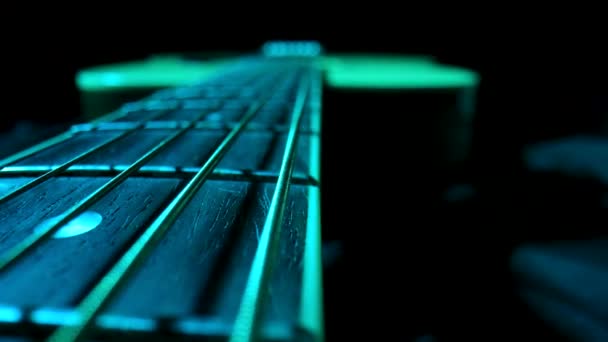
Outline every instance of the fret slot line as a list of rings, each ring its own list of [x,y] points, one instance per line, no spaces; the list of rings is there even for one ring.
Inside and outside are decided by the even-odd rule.
[[[144,127],[145,122],[143,122],[138,124],[134,127],[125,131],[114,137],[100,144],[93,147],[62,164],[50,170],[44,174],[31,181],[26,183],[1,197],[0,198],[0,204],[17,196],[28,190],[59,174],[69,168],[69,167],[95,153],[103,150],[110,146],[113,143],[139,130]],[[165,113],[165,111],[160,111],[154,115],[148,120],[151,120]]]
[[[69,130],[39,143],[27,149],[17,153],[2,160],[0,160],[0,169],[8,165],[13,164],[26,158],[30,156],[40,152],[46,149],[59,144],[73,137],[77,130]],[[162,111],[156,115],[154,115],[149,119],[153,119],[165,113]]]
[[[11,248],[6,252],[0,256],[0,272],[13,264],[32,249],[74,218],[92,205],[113,189],[120,184],[147,162],[159,153],[164,148],[191,128],[193,125],[188,125],[164,139],[154,147],[123,171],[82,200],[67,210],[52,224],[50,224],[39,230],[34,232]],[[204,112],[198,115],[202,116],[206,114]]]
[[[245,129],[247,125],[270,98],[273,92],[269,91],[262,99],[254,102],[248,109],[238,125],[229,132],[203,166],[181,191],[152,223],[144,231],[135,242],[103,277],[100,281],[87,295],[78,306],[78,310],[82,316],[82,320],[77,325],[60,327],[48,340],[55,342],[77,341],[84,337],[99,313],[129,276],[153,249],[199,189],[236,140]],[[277,82],[273,89],[282,83]]]
[[[251,182],[276,183],[278,177],[278,173],[272,171],[224,169],[216,169],[209,176],[209,180],[221,180]],[[188,179],[197,173],[200,168],[196,167],[188,167],[178,168],[161,166],[157,167],[151,166],[144,166],[131,175],[137,177],[162,178],[175,178]],[[125,169],[129,166],[94,165],[77,165],[64,170],[61,175],[64,176],[87,177],[114,177]],[[37,165],[29,167],[7,168],[0,170],[0,177],[35,177],[45,173],[53,169],[53,166],[45,165]],[[301,173],[292,175],[292,184],[318,186],[318,181],[310,175]]]
[[[15,189],[11,192],[1,197],[0,198],[0,204],[24,192],[56,175],[57,175],[79,161],[98,151],[100,151],[107,147],[114,142],[130,134],[133,130],[129,130],[118,135],[99,145],[93,147],[68,161],[63,164],[52,169],[29,182]]]
[[[94,130],[103,131],[118,131],[125,130],[125,124],[137,125],[139,122],[125,123],[113,123],[106,123],[102,126],[97,126],[90,124],[80,124],[72,126],[71,133],[89,132]],[[198,121],[193,128],[195,130],[229,130],[239,123],[237,122],[230,121],[226,122],[203,121]],[[247,131],[266,131],[280,133],[286,133],[289,131],[289,127],[282,125],[262,124],[253,122],[248,126]],[[157,121],[151,120],[155,123],[154,126],[148,126],[142,127],[142,130],[148,131],[172,129],[193,121]],[[299,135],[318,135],[317,131],[310,129],[305,129],[300,131]]]
[[[112,121],[114,121],[125,117],[133,112],[135,112],[138,110],[127,110],[123,108],[118,111],[113,113],[106,114],[96,119],[91,121],[89,124],[94,127],[98,126],[99,124],[112,123]],[[250,81],[254,79],[258,75],[253,75],[246,79],[246,81]],[[177,106],[179,107],[179,103]]]
[[[134,111],[125,110],[123,109],[118,112],[105,115],[97,119],[90,122],[89,124],[95,126],[102,123],[109,122],[123,118],[132,113]],[[139,123],[143,123],[147,121],[151,121],[151,120],[167,113],[173,109],[165,109],[163,110],[159,110],[158,113],[153,114],[150,118]]]
[[[95,324],[91,329],[97,336],[101,334],[100,341],[114,338],[118,335],[127,334],[136,340],[156,340],[165,338],[170,341],[177,337],[177,340],[199,338],[205,339],[222,337],[230,334],[230,326],[226,324],[219,324],[208,317],[192,316],[167,317],[163,319],[137,316],[130,316],[118,314],[105,313],[98,315]],[[12,317],[7,315],[0,316],[0,329],[5,333],[18,335],[24,331],[37,331],[45,333],[51,332],[61,326],[74,324],[81,320],[81,315],[74,309],[47,307],[39,307],[28,310],[12,306],[0,306],[0,311],[12,313]],[[271,328],[264,332],[264,338],[275,341],[286,340],[288,336],[285,330],[279,330]]]
[[[235,342],[253,341],[256,336],[258,323],[263,300],[262,298],[271,275],[281,228],[283,216],[295,163],[296,146],[299,128],[304,106],[309,90],[309,79],[305,75],[298,88],[296,99],[292,113],[292,120],[283,156],[279,175],[259,242],[236,319],[230,341]]]

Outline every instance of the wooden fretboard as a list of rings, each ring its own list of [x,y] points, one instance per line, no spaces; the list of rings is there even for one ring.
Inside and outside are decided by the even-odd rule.
[[[137,102],[130,103],[94,122],[76,125],[68,132],[0,162],[0,336],[59,341],[78,340],[218,338],[244,342],[258,338],[272,340],[323,340],[320,244],[320,172],[321,74],[311,60],[255,56],[246,58],[211,79],[195,85],[163,90]]]

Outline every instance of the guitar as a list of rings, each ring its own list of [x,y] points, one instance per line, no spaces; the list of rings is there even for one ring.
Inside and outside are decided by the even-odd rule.
[[[434,164],[440,169],[458,167],[468,158],[471,146],[471,128],[475,113],[476,95],[481,77],[475,71],[458,66],[441,64],[434,56],[418,55],[351,53],[335,53],[324,51],[321,46],[313,42],[268,42],[257,52],[268,56],[295,55],[315,55],[314,63],[323,75],[323,107],[330,112],[381,112],[386,111],[407,117],[408,127],[417,127],[411,131],[407,131],[408,141],[416,145],[422,142],[426,144],[425,156],[420,156],[421,149],[406,150],[408,154],[414,153],[422,162]],[[101,115],[117,109],[127,101],[134,100],[160,89],[191,84],[222,71],[247,53],[226,51],[219,53],[177,53],[151,56],[147,59],[97,66],[82,70],[76,76],[75,82],[80,93],[84,121],[97,119]],[[356,129],[351,123],[335,116],[323,116],[324,126],[329,127],[327,131],[342,130],[349,125]]]
[[[472,71],[441,65],[428,58],[384,57],[324,55],[315,42],[270,42],[260,52],[206,62],[165,59],[102,67],[80,73],[77,82],[84,95],[98,97],[84,123],[74,125],[69,131],[0,161],[0,324],[2,336],[55,341],[136,339],[296,340],[324,340],[323,280],[321,256],[321,146],[326,94],[333,99],[330,108],[341,105],[340,98],[409,92],[427,101],[429,93],[435,97],[433,122],[442,122],[431,135],[440,134],[435,162],[452,164],[464,161],[477,77]],[[121,98],[131,90],[143,97],[113,109],[108,98]],[[91,113],[112,111],[99,117]]]

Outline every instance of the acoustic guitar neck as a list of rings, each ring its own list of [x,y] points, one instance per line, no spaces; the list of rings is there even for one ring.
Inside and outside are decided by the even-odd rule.
[[[323,340],[320,204],[320,147],[322,79],[312,48],[295,55],[271,46],[265,53],[238,58],[214,76],[195,84],[163,89],[91,122],[75,125],[68,131],[0,162],[0,336],[32,340],[69,341],[82,340],[157,340],[212,339],[236,341],[269,340]]]

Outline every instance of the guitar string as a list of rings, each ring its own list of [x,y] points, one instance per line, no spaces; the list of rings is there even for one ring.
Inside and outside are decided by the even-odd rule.
[[[88,196],[61,214],[59,219],[52,224],[44,227],[44,229],[37,230],[16,245],[12,247],[0,257],[0,272],[11,265],[36,245],[52,234],[62,226],[66,224],[83,211],[92,205],[99,199],[120,184],[142,165],[147,162],[171,142],[186,132],[190,126],[190,124],[166,138],[140,158],[128,168],[96,190]]]
[[[41,183],[60,173],[76,163],[88,157],[94,153],[99,152],[107,148],[112,144],[138,131],[140,131],[146,128],[146,124],[153,121],[159,117],[171,113],[176,110],[179,110],[179,105],[176,104],[170,108],[158,111],[144,120],[138,122],[134,122],[132,126],[118,135],[98,145],[94,146],[86,151],[66,162],[60,165],[31,181],[26,183],[1,197],[0,198],[0,204],[7,201]],[[194,122],[198,121],[213,112],[204,108],[202,111],[205,115],[197,117]],[[124,111],[121,116],[114,119],[119,119],[133,113],[128,111]]]
[[[308,209],[306,224],[306,234],[304,246],[302,278],[302,285],[300,289],[300,306],[298,318],[299,328],[310,333],[316,341],[323,341],[325,337],[323,305],[323,276],[321,252],[322,248],[321,225],[321,190],[320,186],[321,176],[320,156],[321,148],[321,139],[318,135],[309,137],[310,142],[309,157],[309,171],[312,178],[318,180],[317,186],[308,186]],[[311,92],[310,111],[309,115],[311,129],[321,133],[322,84],[318,70],[314,76]]]
[[[67,210],[52,224],[47,225],[42,229],[35,231],[0,256],[0,271],[4,270],[28,252],[35,246],[47,238],[61,227],[69,222],[83,211],[87,209],[110,191],[120,184],[147,162],[161,151],[173,141],[185,133],[201,118],[208,113],[202,112],[192,121],[176,132],[166,138],[132,164],[126,169],[85,198]]]
[[[54,224],[46,226],[44,230],[37,231],[29,236],[0,256],[0,271],[14,263],[21,255],[50,235],[62,225],[66,224],[83,210],[89,207],[108,192],[118,185],[158,153],[166,146],[185,132],[194,126],[197,122],[210,113],[204,110],[191,121],[187,123],[178,131],[161,142],[151,150],[114,178],[83,200],[62,214]],[[54,175],[62,171],[70,165],[96,151],[94,148],[60,166],[56,172],[52,170],[38,179],[32,181],[19,188],[0,199],[0,203],[19,194],[28,189],[40,183]],[[155,113],[150,119],[166,114],[166,111],[159,111],[159,113]],[[141,127],[141,123],[128,132],[131,133]],[[255,74],[245,79],[245,82],[254,78]],[[102,144],[103,148],[108,145]],[[148,120],[142,123],[145,125]],[[128,133],[123,133],[122,137]],[[113,142],[118,139],[112,139]]]
[[[77,131],[73,130],[74,126],[79,126],[75,124],[71,129],[56,136],[41,142],[23,151],[19,152],[0,161],[0,170],[8,165],[13,164],[35,154],[59,144],[74,137],[74,136]],[[122,118],[133,112],[133,111],[121,110],[117,112],[110,114],[90,123],[91,129],[95,128],[98,120],[100,124],[104,120],[114,120]]]
[[[132,112],[137,111],[137,107],[135,110],[126,110],[124,109],[130,105],[128,103],[119,110],[119,111],[107,114],[93,120],[88,124],[95,126],[99,124],[111,123],[111,122],[125,117]],[[237,72],[241,66],[237,65],[212,78],[205,81],[206,85],[210,83],[215,82],[224,78],[230,77],[230,75]],[[148,97],[134,103],[131,103],[131,105],[142,105],[147,101],[158,101],[158,99],[150,99],[150,97],[154,97],[157,94],[155,93]],[[255,75],[252,75],[251,77],[245,80],[245,82],[249,81],[255,78]],[[169,88],[170,91],[173,88]]]
[[[292,176],[295,165],[296,146],[300,124],[306,99],[310,88],[310,76],[303,77],[298,89],[296,100],[293,108],[291,125],[282,160],[280,172],[266,218],[242,299],[234,325],[233,332],[230,339],[231,342],[247,342],[256,339],[259,317],[263,304],[263,295],[267,288],[267,284],[272,273],[282,224],[283,215],[287,200]]]
[[[262,180],[267,181],[271,181],[271,179],[267,177],[273,177],[273,176],[267,175],[262,175],[260,171],[260,175],[255,175],[256,171],[253,171],[254,174],[253,175],[257,177],[266,177],[266,179],[262,179]],[[234,176],[230,173],[226,174],[222,174],[221,172],[216,175],[217,176],[223,178],[225,177],[228,178],[232,176]],[[292,179],[294,184],[297,183],[301,183],[296,179]],[[148,170],[148,172],[158,172],[159,170],[158,171],[152,170]],[[304,180],[302,177],[302,182],[304,182]],[[73,170],[76,172],[79,170]],[[143,174],[147,173],[145,172],[141,173]],[[162,172],[163,174],[166,172]],[[116,170],[113,171],[116,172]],[[90,170],[93,171],[95,170]],[[276,175],[274,176],[275,177],[276,177]]]
[[[0,169],[1,169],[8,165],[13,164],[24,159],[51,147],[59,144],[73,137],[76,131],[72,130],[69,130],[41,142],[31,147],[0,160]],[[88,123],[91,127],[95,127],[102,123],[106,123],[109,121],[120,119],[134,112],[133,110],[126,110],[122,107],[119,111],[105,115]],[[217,77],[217,78],[226,77],[225,74]]]
[[[0,161],[0,170],[9,165],[17,162],[61,143],[74,137],[79,131],[74,129],[77,125],[73,125],[70,130],[51,138],[23,151],[17,153],[5,159]],[[103,119],[111,120],[116,120],[124,117],[136,111],[121,110],[121,111],[103,117]],[[98,125],[94,121],[88,124],[90,126],[90,130],[96,129]],[[161,111],[151,117],[152,119],[158,116],[165,114],[165,111]],[[142,123],[134,123],[135,128]],[[146,126],[140,127],[142,130]]]
[[[156,113],[149,118],[136,124],[135,127],[128,129],[104,142],[91,148],[62,164],[50,170],[44,174],[26,183],[1,197],[0,198],[0,204],[7,201],[41,183],[62,172],[71,166],[97,152],[103,151],[112,144],[134,133],[144,127],[146,123],[172,110],[170,109],[164,111],[160,111]]]
[[[85,336],[98,314],[113,296],[119,287],[145,258],[174,222],[200,187],[204,184],[208,177],[249,123],[262,107],[272,96],[273,92],[271,91],[265,94],[264,98],[253,103],[237,126],[233,128],[199,171],[145,231],[140,236],[137,240],[122,256],[80,303],[77,310],[81,315],[81,319],[76,325],[60,327],[49,337],[48,341],[77,341]],[[282,82],[277,82],[273,88],[278,88]]]
[[[46,149],[59,144],[73,137],[73,132],[69,131],[60,134],[51,138],[41,142],[27,149],[17,153],[4,159],[0,161],[0,169],[6,166],[14,163],[26,158],[39,152]]]

